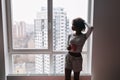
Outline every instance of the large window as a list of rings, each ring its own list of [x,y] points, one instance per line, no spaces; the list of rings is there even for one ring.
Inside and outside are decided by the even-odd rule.
[[[72,33],[71,28],[71,20],[77,17],[82,17],[86,22],[90,23],[91,9],[91,0],[6,0],[7,7],[8,33],[8,45],[10,64],[10,74],[64,74],[64,62],[65,56],[67,53],[66,47],[68,34]],[[83,69],[82,73],[88,73],[90,70],[90,53],[90,39],[88,39],[84,46],[82,54],[83,58]]]

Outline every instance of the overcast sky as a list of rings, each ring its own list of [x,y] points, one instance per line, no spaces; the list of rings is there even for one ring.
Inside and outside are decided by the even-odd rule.
[[[47,4],[47,0],[12,0],[12,2],[13,6],[12,4],[13,10],[12,8],[13,12],[12,12],[14,16],[13,17],[14,20],[17,21],[24,21],[28,23],[33,23],[33,19],[35,19],[37,12],[39,12],[41,8],[41,7],[45,6],[43,7],[47,7],[46,4]],[[77,17],[81,17],[85,19],[86,21],[87,17],[87,6],[88,8],[87,1],[89,0],[53,0],[54,7],[60,7],[65,8],[65,12],[66,11],[69,18],[72,19]]]

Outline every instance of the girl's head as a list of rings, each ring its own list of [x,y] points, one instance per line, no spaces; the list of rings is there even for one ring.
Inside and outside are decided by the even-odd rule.
[[[81,18],[75,18],[74,20],[73,18],[72,26],[72,30],[77,31],[81,31],[85,30],[85,21]]]

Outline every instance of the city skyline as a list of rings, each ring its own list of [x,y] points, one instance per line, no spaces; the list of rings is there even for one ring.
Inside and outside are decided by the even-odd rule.
[[[13,39],[14,41],[12,42],[16,44],[12,46],[14,46],[14,48],[14,49],[16,48],[20,49],[25,48],[37,48],[39,47],[35,47],[35,45],[37,45],[44,44],[42,43],[46,44],[46,49],[47,47],[48,41],[47,37],[48,39],[48,25],[46,12],[46,8],[43,7],[41,10],[43,11],[37,13],[36,16],[37,16],[34,20],[34,24],[29,24],[23,21],[17,22],[13,22]],[[53,45],[55,50],[55,47],[57,45],[59,46],[58,48],[60,48],[61,45],[65,47],[61,49],[64,50],[66,50],[66,43],[67,37],[65,36],[68,36],[70,30],[69,27],[69,18],[68,20],[67,15],[63,8],[54,8],[53,23],[53,29],[52,27],[53,33]],[[32,37],[34,39],[32,39],[34,43],[33,46],[34,44],[34,46],[32,47],[26,46],[29,44],[25,43],[24,45],[24,41],[25,42],[27,41],[23,39],[27,39],[27,40],[30,45],[29,40],[31,40]],[[58,40],[60,41],[54,41],[55,40],[59,39]],[[23,43],[23,48],[22,46],[19,46],[19,45],[22,45]],[[38,44],[36,41],[36,40],[39,42]],[[61,37],[60,39],[57,37]],[[43,46],[41,45],[41,49]],[[22,44],[20,43],[18,43],[21,42],[22,42]],[[44,26],[43,27],[43,28],[40,27]],[[44,40],[41,39],[44,38]],[[17,41],[19,41],[19,42],[16,42]],[[58,43],[59,42],[60,42],[62,43]],[[16,46],[17,46],[19,47],[15,47]],[[56,39],[55,37],[56,35]],[[23,40],[21,41],[19,40]],[[18,44],[19,44],[18,46],[17,44]],[[55,43],[56,45],[54,45]],[[57,51],[57,47],[56,49]],[[42,36],[43,35],[45,36]],[[62,42],[61,41],[62,39]]]

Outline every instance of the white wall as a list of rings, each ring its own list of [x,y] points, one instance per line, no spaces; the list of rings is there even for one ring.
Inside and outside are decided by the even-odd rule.
[[[93,80],[120,80],[120,79],[118,79],[120,75],[120,43],[120,11],[120,0],[94,0],[94,27],[95,27],[93,35],[93,55],[92,68]]]

